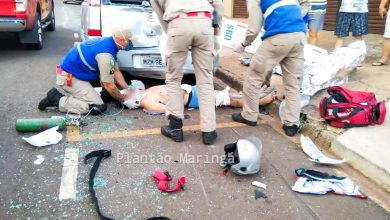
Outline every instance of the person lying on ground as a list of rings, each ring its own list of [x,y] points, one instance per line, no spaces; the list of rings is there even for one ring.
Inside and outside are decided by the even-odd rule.
[[[153,86],[145,90],[143,85],[139,86],[131,86],[127,89],[121,91],[124,96],[125,101],[122,103],[130,109],[143,108],[146,112],[153,113],[166,113],[167,94],[166,85]],[[242,102],[241,97],[243,96],[239,93],[230,92],[230,88],[227,87],[223,90],[214,90],[215,102],[215,107],[225,106],[238,107],[242,107]],[[198,92],[198,87],[186,84],[182,84],[181,86],[183,97],[183,103],[185,103],[185,107],[199,109]],[[259,100],[259,106],[264,106],[272,102],[276,97],[276,90],[272,87],[263,86],[262,91],[258,96]],[[101,94],[103,101],[108,102],[112,100],[112,99],[107,92],[103,90]]]

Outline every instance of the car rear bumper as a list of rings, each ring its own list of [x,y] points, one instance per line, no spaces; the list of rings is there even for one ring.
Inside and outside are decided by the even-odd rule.
[[[143,65],[141,57],[144,56],[160,56],[159,50],[156,48],[150,48],[148,49],[139,49],[128,51],[120,51],[117,56],[118,63],[120,69],[127,72],[132,75],[146,77],[148,78],[165,79],[165,66],[161,66],[149,67]],[[194,74],[194,71],[191,59],[191,53],[189,53],[185,64],[183,68],[183,74]]]
[[[4,17],[0,17],[0,32],[19,32],[25,30],[26,26],[26,23],[24,19],[8,18]]]
[[[147,48],[139,49],[139,48],[127,51],[120,50],[117,55],[118,66],[121,71],[125,71],[131,75],[157,79],[165,79],[165,66],[159,67],[146,67],[142,65],[141,56],[160,56],[160,50],[156,47],[151,48]],[[183,74],[195,74],[194,69],[192,63],[192,53],[189,51],[185,65],[183,67]],[[86,35],[81,30],[81,38],[83,41],[96,38],[97,37],[91,37]]]

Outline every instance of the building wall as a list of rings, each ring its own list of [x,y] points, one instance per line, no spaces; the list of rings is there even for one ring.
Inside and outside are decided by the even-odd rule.
[[[246,0],[233,0],[233,18],[246,18],[248,17],[246,5]]]
[[[233,16],[233,6],[234,0],[225,0],[223,1],[224,7],[224,16],[227,17],[232,18]]]

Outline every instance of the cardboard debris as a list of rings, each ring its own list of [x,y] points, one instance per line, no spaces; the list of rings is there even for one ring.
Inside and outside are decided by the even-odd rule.
[[[35,166],[36,165],[40,165],[45,159],[43,155],[37,155],[37,159],[35,160],[34,161]]]
[[[61,140],[63,136],[58,132],[56,131],[59,129],[59,126],[58,126],[51,128],[39,133],[39,134],[32,136],[28,138],[23,137],[21,138],[30,144],[37,147],[41,147],[49,145],[56,144]]]
[[[265,189],[266,189],[267,185],[266,187],[266,184],[256,181],[254,181],[253,180],[252,185],[258,187]]]
[[[346,159],[338,160],[333,159],[326,156],[321,152],[309,137],[305,137],[304,135],[301,135],[300,140],[301,140],[301,144],[303,151],[312,159],[308,159],[316,163],[322,164],[325,165],[334,165],[343,163],[347,161]]]

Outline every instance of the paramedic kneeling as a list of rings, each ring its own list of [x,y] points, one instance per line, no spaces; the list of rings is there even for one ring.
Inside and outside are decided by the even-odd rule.
[[[118,101],[123,102],[124,98],[118,89],[128,88],[127,84],[118,68],[116,57],[119,50],[131,50],[133,35],[130,30],[118,28],[114,30],[111,37],[104,37],[88,40],[81,43],[71,49],[62,60],[59,66],[57,66],[56,86],[61,88],[68,94],[64,95],[54,88],[47,92],[47,96],[41,100],[38,106],[39,110],[43,111],[48,107],[58,107],[60,112],[66,112],[78,114],[99,114],[105,111],[107,107],[103,102],[99,95],[93,88],[89,82],[99,78],[103,87]]]

